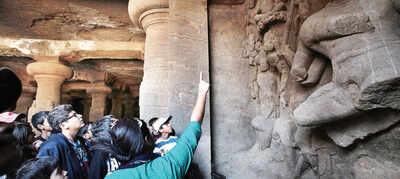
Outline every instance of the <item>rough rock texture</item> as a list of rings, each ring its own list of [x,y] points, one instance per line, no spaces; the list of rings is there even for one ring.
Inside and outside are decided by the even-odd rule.
[[[173,116],[172,124],[177,133],[181,134],[189,122],[190,117],[197,95],[199,75],[201,71],[205,81],[210,81],[209,49],[208,32],[208,23],[207,0],[169,0],[169,19],[168,28],[169,32],[168,37],[168,48],[169,52],[168,67],[168,114]],[[205,178],[211,178],[211,140],[210,117],[210,102],[208,102],[205,108],[205,113],[202,125],[202,136],[199,142],[193,163],[197,165],[199,169]],[[206,101],[211,101],[208,96]]]
[[[4,1],[0,2],[0,28],[2,29],[0,36],[6,36],[12,38],[27,38],[61,40],[100,40],[123,41],[134,41],[139,37],[144,38],[143,33],[137,28],[133,27],[126,12],[128,0],[116,0],[118,1],[106,0],[95,1],[89,0],[43,0],[33,1],[17,0],[15,1]]]
[[[211,113],[213,166],[217,173],[221,174],[229,178],[243,178],[244,173],[241,173],[235,166],[240,163],[244,166],[249,166],[252,162],[248,159],[239,161],[235,159],[238,154],[249,150],[256,142],[256,132],[251,125],[251,119],[255,117],[254,109],[255,106],[251,104],[250,90],[246,82],[250,81],[250,71],[247,61],[241,58],[241,54],[242,48],[241,43],[246,37],[246,29],[244,16],[246,15],[246,6],[240,6],[228,7],[221,5],[209,5],[210,46],[211,80],[212,84],[211,89],[211,106],[212,110]]]

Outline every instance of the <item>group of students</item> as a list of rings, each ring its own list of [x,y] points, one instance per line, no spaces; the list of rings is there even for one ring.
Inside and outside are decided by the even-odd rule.
[[[32,126],[39,131],[40,135],[33,139],[32,128],[26,123],[22,122],[25,116],[7,112],[19,96],[15,99],[8,99],[6,108],[1,108],[0,121],[0,152],[8,150],[14,151],[20,160],[6,170],[0,170],[0,178],[67,178],[71,179],[94,178],[183,178],[188,170],[201,134],[201,123],[203,119],[205,102],[209,87],[208,83],[203,81],[200,73],[200,80],[197,99],[193,109],[189,125],[179,138],[174,135],[174,130],[170,125],[171,116],[165,118],[159,117],[150,119],[148,124],[143,120],[137,118],[127,119],[118,119],[110,114],[90,124],[85,124],[80,114],[76,113],[70,104],[60,105],[48,111],[41,111],[32,116]],[[17,87],[9,82],[12,78],[2,80],[0,75],[0,93]],[[14,160],[10,157],[0,158],[0,169],[7,164],[7,160]],[[5,140],[9,147],[1,144]],[[8,69],[7,73],[12,76],[12,71]],[[4,69],[0,68],[0,74]]]

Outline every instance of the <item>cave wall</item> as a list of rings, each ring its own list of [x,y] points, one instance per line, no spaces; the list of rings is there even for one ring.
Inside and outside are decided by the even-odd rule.
[[[250,91],[248,85],[248,81],[250,81],[251,71],[248,67],[248,62],[241,57],[242,43],[246,37],[246,15],[247,7],[244,5],[229,6],[213,4],[209,6],[209,24],[210,58],[211,84],[211,101],[212,145],[213,167],[219,173],[224,175],[228,178],[241,178],[242,174],[238,173],[236,168],[234,168],[234,163],[239,162],[244,166],[249,165],[250,161],[234,161],[234,156],[243,151],[247,151],[255,142],[255,131],[251,124],[251,119],[255,116],[253,111],[254,105],[250,96]]]
[[[212,134],[213,170],[216,176],[231,178],[400,178],[398,154],[399,138],[395,137],[399,131],[398,119],[400,114],[397,108],[399,102],[396,70],[398,66],[396,56],[390,68],[390,60],[400,49],[395,40],[400,37],[396,30],[400,27],[396,20],[398,5],[389,0],[380,2],[352,0],[340,1],[323,1],[311,0],[295,1],[275,0],[265,1],[249,0],[241,4],[216,3],[209,6],[211,79],[212,87]],[[371,60],[367,68],[366,59]]]

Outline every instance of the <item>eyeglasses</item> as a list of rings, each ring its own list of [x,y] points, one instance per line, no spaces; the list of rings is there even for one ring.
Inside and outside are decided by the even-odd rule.
[[[70,112],[73,113],[72,115],[67,118],[70,119],[71,119],[75,117],[79,118],[80,116],[80,114],[79,114],[74,111]]]

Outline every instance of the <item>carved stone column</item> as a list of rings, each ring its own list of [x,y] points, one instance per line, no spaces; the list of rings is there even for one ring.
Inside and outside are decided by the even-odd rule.
[[[123,97],[120,91],[113,91],[112,94],[112,103],[111,114],[120,119],[122,116],[122,111]]]
[[[89,121],[90,117],[91,101],[91,99],[90,98],[86,96],[83,100],[82,98],[83,112],[83,118],[85,121]]]
[[[168,18],[169,14],[168,10],[169,4],[168,0],[129,0],[129,14],[132,21],[146,32],[146,36],[144,58],[144,76],[140,88],[140,118],[147,120],[155,116],[164,116],[168,114],[168,34]]]
[[[175,118],[171,121],[178,135],[181,134],[188,124],[197,94],[199,79],[199,75],[201,70],[204,80],[209,81],[209,69],[208,12],[208,4],[207,0],[169,0],[169,28],[168,34],[169,38],[168,53],[169,58],[168,81],[168,93],[169,97],[168,106],[168,113]],[[194,161],[198,166],[204,178],[211,178],[211,140],[210,117],[210,98],[207,96],[207,102],[205,106],[205,113],[202,125],[202,136],[200,140],[195,154]]]
[[[34,96],[36,91],[36,89],[35,87],[27,86],[23,86],[22,93],[19,99],[18,99],[15,111],[17,113],[21,113],[28,114],[28,110],[31,105],[32,105]]]
[[[72,104],[72,99],[71,95],[64,93],[62,94],[61,95],[61,104]]]
[[[106,105],[106,98],[109,93],[111,93],[111,89],[102,82],[101,83],[97,83],[92,86],[91,88],[87,89],[87,93],[91,95],[92,99],[90,111],[89,116],[89,121],[93,122],[104,116],[104,113]]]
[[[60,104],[60,88],[65,79],[70,78],[72,74],[72,70],[68,67],[58,62],[58,57],[35,57],[38,62],[31,63],[27,66],[27,70],[28,74],[33,76],[37,83],[36,106],[34,111],[49,110],[53,107]]]

